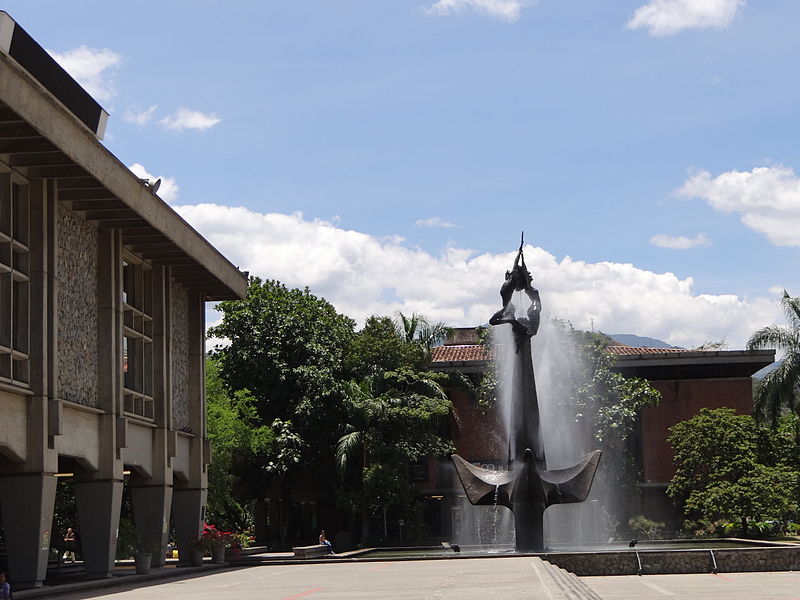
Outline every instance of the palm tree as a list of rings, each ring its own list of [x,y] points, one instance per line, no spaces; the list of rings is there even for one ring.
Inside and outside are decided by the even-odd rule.
[[[418,313],[413,313],[409,318],[401,312],[397,312],[399,319],[397,323],[398,334],[405,339],[406,343],[417,344],[423,351],[426,362],[430,360],[430,353],[433,346],[440,344],[451,334],[452,329],[442,322],[431,323],[425,315]]]
[[[800,415],[800,297],[792,297],[784,290],[781,304],[789,324],[788,326],[770,325],[758,330],[751,335],[747,345],[748,349],[775,348],[786,352],[779,366],[764,377],[756,389],[754,395],[754,414],[759,420],[771,422],[775,426],[783,410],[788,409]]]

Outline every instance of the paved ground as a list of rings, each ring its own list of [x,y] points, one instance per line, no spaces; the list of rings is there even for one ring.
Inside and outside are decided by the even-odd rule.
[[[144,582],[109,589],[78,592],[57,596],[62,599],[106,598],[116,600],[134,599],[205,600],[235,599],[240,600],[476,600],[516,600],[527,599],[560,600],[559,592],[546,586],[548,579],[534,560],[524,557],[512,558],[464,559],[416,561],[273,565],[221,570],[190,575],[178,580]],[[640,577],[591,577],[581,579],[606,600],[670,600],[800,600],[800,572],[705,575],[652,575]]]

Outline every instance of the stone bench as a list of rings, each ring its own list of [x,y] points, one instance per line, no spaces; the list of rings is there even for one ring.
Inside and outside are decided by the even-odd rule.
[[[319,544],[309,546],[293,547],[292,549],[296,558],[316,558],[325,556],[329,554],[330,550],[327,545]]]

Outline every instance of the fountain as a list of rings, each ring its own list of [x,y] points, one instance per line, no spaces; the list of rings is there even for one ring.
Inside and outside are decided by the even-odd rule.
[[[474,505],[507,506],[515,517],[516,548],[518,552],[544,552],[543,518],[546,508],[555,504],[583,502],[589,493],[601,455],[599,449],[587,454],[575,465],[566,469],[548,470],[542,440],[539,410],[531,351],[531,340],[539,328],[541,303],[538,291],[532,285],[532,278],[525,265],[523,253],[523,238],[511,271],[507,272],[500,291],[503,306],[489,321],[492,326],[511,324],[514,339],[515,353],[512,364],[504,366],[511,369],[510,384],[511,419],[508,434],[508,471],[497,471],[476,467],[455,453],[451,457],[468,499]],[[531,303],[524,316],[518,316],[511,300],[514,292],[524,292]]]

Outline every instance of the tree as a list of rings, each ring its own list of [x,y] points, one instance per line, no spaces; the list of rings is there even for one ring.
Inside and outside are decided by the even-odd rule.
[[[212,353],[219,366],[219,375],[231,396],[248,389],[253,400],[247,404],[247,425],[252,432],[243,451],[235,455],[232,466],[242,494],[262,499],[268,492],[288,505],[289,493],[296,476],[309,469],[323,472],[334,469],[333,449],[341,433],[339,424],[344,421],[348,389],[346,378],[345,357],[354,336],[354,321],[338,313],[330,303],[311,294],[309,290],[290,289],[276,281],[250,278],[246,299],[222,302],[217,306],[223,315],[222,322],[209,330],[209,335],[225,339],[229,343],[216,347]],[[283,505],[280,527],[282,542],[286,544],[291,527],[289,510]],[[236,406],[240,413],[246,408],[241,402]],[[330,482],[331,493],[336,482]]]
[[[413,344],[419,347],[423,352],[422,357],[423,361],[427,363],[430,359],[431,348],[436,345],[442,343],[453,330],[442,322],[431,323],[425,315],[418,313],[414,313],[409,317],[405,316],[402,312],[398,312],[397,330],[403,336],[408,344]]]
[[[403,335],[399,334],[397,325],[391,318],[384,316],[370,316],[365,322],[364,327],[358,332],[349,348],[346,358],[346,369],[349,377],[355,381],[360,382],[377,374],[404,366],[421,364],[424,357],[421,348],[416,344],[407,342]]]
[[[777,432],[759,426],[750,415],[736,415],[732,408],[704,409],[696,416],[673,426],[668,440],[675,449],[676,472],[666,492],[683,503],[685,517],[710,521],[725,520],[739,522],[745,536],[752,521],[787,519],[796,512],[800,477],[798,469],[797,417],[786,418]]]
[[[420,316],[415,315],[407,330],[397,326],[387,317],[373,316],[366,320],[364,328],[356,334],[348,364],[355,379],[351,382],[345,429],[336,446],[336,458],[344,485],[343,496],[354,511],[361,513],[362,539],[368,536],[370,515],[393,510],[407,519],[414,499],[414,487],[409,475],[409,466],[430,456],[442,456],[452,451],[452,445],[443,433],[449,416],[450,404],[442,385],[450,376],[427,371],[423,367],[425,353],[419,337]]]
[[[778,367],[766,375],[756,387],[754,395],[754,415],[760,420],[776,424],[781,413],[787,409],[800,415],[800,298],[792,297],[784,290],[781,300],[781,305],[788,321],[789,326],[770,325],[758,330],[751,335],[747,345],[748,349],[776,348],[785,352],[783,359]]]
[[[245,300],[220,302],[217,308],[223,312],[222,322],[209,330],[209,335],[227,339],[230,344],[215,348],[213,355],[220,365],[220,375],[229,390],[249,390],[255,399],[255,405],[261,424],[270,424],[276,419],[291,422],[293,430],[303,440],[302,455],[306,465],[326,463],[338,436],[335,425],[344,417],[343,407],[347,392],[345,381],[345,355],[354,335],[354,321],[338,313],[330,303],[311,294],[309,290],[289,289],[280,282],[252,277]]]

